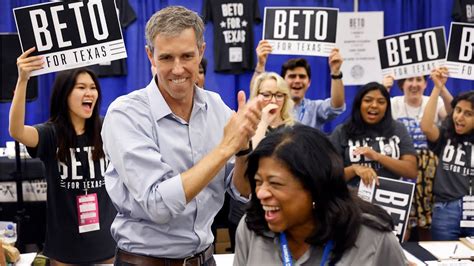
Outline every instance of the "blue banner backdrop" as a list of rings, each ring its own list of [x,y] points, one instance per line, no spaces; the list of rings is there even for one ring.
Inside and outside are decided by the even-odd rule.
[[[103,99],[100,112],[104,116],[110,103],[119,96],[145,86],[151,78],[150,65],[146,56],[145,49],[144,30],[147,19],[156,11],[169,5],[183,5],[201,14],[202,1],[174,0],[129,0],[137,15],[137,19],[123,31],[128,55],[128,76],[101,78],[100,82],[103,89]],[[453,0],[383,0],[359,0],[359,11],[384,11],[384,35],[390,35],[402,32],[438,26],[444,26],[448,37]],[[214,72],[214,65],[212,57],[214,47],[213,38],[213,24],[207,24],[205,35],[207,45],[205,55],[208,60],[208,65],[205,88],[217,92],[231,108],[236,109],[236,95],[239,90],[243,89],[248,95],[251,72],[239,75],[218,74]],[[39,97],[26,105],[26,123],[30,125],[46,121],[49,116],[50,95],[54,74],[47,74],[39,77]],[[329,98],[330,87],[330,78],[327,58],[317,57],[307,57],[312,67],[312,82],[307,94],[308,98]],[[347,0],[259,0],[259,6],[262,18],[264,6],[298,6],[331,7],[339,8],[340,12],[353,12],[353,1]],[[46,2],[45,0],[2,0],[2,7],[0,13],[0,32],[16,32],[16,28],[12,8]],[[8,133],[8,120],[10,103],[0,103],[0,146],[4,146],[6,141],[12,140]],[[447,86],[451,92],[455,95],[462,91],[474,89],[474,82],[456,79],[449,79]],[[270,55],[267,65],[267,70],[280,72],[281,64],[293,56]],[[359,88],[358,86],[345,86],[347,109],[350,110],[353,97]],[[350,112],[346,111],[343,115],[325,126],[325,130],[329,132],[338,124],[345,120]],[[255,48],[262,35],[262,24],[257,24],[254,29]],[[400,90],[392,88],[391,95],[401,95]],[[426,93],[430,93],[433,82],[429,81],[428,88]]]

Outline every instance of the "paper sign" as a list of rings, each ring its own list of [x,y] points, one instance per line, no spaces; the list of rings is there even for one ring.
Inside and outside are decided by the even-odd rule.
[[[389,74],[393,75],[396,79],[400,79],[430,74],[433,69],[445,65],[446,49],[444,26],[434,28],[419,30],[388,36],[382,39],[378,40],[378,47],[382,72],[384,76]]]
[[[383,12],[340,12],[338,16],[337,45],[344,60],[340,70],[344,73],[343,81],[345,85],[362,85],[374,81],[381,81],[383,77],[381,70],[379,56],[377,46],[377,40],[383,37]]]
[[[365,186],[361,181],[358,194],[362,199],[372,203],[381,207],[387,211],[393,219],[395,227],[395,233],[401,243],[402,242],[405,234],[409,218],[410,210],[414,193],[415,184],[410,182],[402,181],[383,177],[379,177],[379,186],[375,186],[375,182],[369,187]]]
[[[448,43],[448,47],[447,60],[446,65],[449,71],[449,76],[452,77],[461,79],[474,80],[474,59],[473,55],[474,33],[474,24],[458,23],[451,23],[450,35]]]
[[[115,1],[107,0],[86,0],[78,1],[52,2],[17,8],[13,10],[23,52],[35,46],[36,50],[32,55],[43,55],[45,63],[44,68],[32,72],[32,76],[106,62],[123,58],[127,56],[115,5]]]
[[[293,7],[266,7],[264,15],[263,35],[262,39],[268,40],[272,47],[272,54],[310,55],[315,56],[329,56],[331,50],[335,47],[338,13],[338,9],[331,8]]]

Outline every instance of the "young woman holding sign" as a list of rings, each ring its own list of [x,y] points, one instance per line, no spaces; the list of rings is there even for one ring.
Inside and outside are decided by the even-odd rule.
[[[430,149],[439,157],[439,164],[436,171],[433,193],[435,197],[431,230],[433,240],[456,240],[460,237],[474,236],[474,226],[472,222],[472,206],[473,199],[474,175],[474,153],[473,149],[474,141],[474,90],[465,92],[455,97],[451,104],[453,110],[441,126],[437,126],[435,120],[437,100],[446,83],[448,75],[447,69],[436,69],[430,74],[435,85],[425,109],[421,122],[421,127],[427,138]]]
[[[56,76],[51,97],[50,117],[47,122],[33,126],[25,125],[25,100],[27,83],[32,71],[41,69],[45,60],[40,56],[29,56],[36,48],[30,48],[17,59],[18,71],[18,80],[10,111],[9,132],[14,139],[24,144],[32,157],[39,157],[45,165],[47,185],[47,222],[45,246],[43,253],[51,259],[51,265],[112,263],[116,245],[110,234],[110,226],[117,213],[105,189],[104,173],[107,165],[102,147],[101,130],[101,120],[99,116],[99,105],[101,97],[100,85],[94,73],[84,68],[60,72]]]
[[[435,172],[438,162],[436,155],[428,149],[427,139],[420,127],[420,122],[429,99],[424,93],[427,87],[427,76],[418,76],[397,80],[397,84],[404,96],[396,96],[391,98],[391,109],[393,118],[403,123],[412,139],[417,152],[418,172],[414,200],[410,216],[409,228],[430,228],[432,217],[432,206],[433,200],[432,189]],[[436,111],[434,121],[438,124],[445,119],[450,108],[452,96],[446,87],[443,87],[441,91],[440,96],[437,100]],[[394,76],[388,75],[383,78],[383,85],[390,91],[394,83]],[[419,229],[418,234],[423,239],[430,239],[429,236],[425,236],[424,231]],[[416,239],[417,234],[414,234],[414,241]]]

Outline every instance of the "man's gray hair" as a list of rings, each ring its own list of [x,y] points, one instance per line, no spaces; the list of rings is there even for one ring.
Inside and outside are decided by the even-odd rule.
[[[153,42],[158,34],[162,34],[171,37],[179,35],[184,30],[190,28],[194,29],[198,48],[201,48],[204,42],[203,31],[204,33],[204,23],[197,13],[182,6],[170,6],[156,12],[148,21],[146,25],[146,40],[148,48],[152,51],[154,50],[154,46]]]

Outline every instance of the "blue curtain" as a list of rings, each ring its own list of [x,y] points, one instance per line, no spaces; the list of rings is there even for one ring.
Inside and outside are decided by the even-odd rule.
[[[163,7],[170,5],[182,5],[200,13],[202,8],[202,1],[176,0],[129,0],[137,15],[137,20],[127,27],[123,32],[128,55],[128,75],[123,77],[101,78],[100,82],[103,89],[103,99],[101,107],[101,114],[105,115],[108,106],[117,97],[145,86],[151,78],[150,67],[145,51],[144,29],[147,19],[156,11]],[[412,30],[440,26],[444,26],[448,38],[453,0],[383,0],[359,0],[359,11],[384,11],[384,35],[390,35]],[[246,91],[248,96],[249,83],[252,73],[247,73],[239,75],[232,75],[215,73],[212,57],[212,52],[214,48],[213,37],[213,25],[209,23],[206,27],[205,37],[207,45],[205,56],[209,60],[205,87],[210,90],[218,92],[227,104],[232,108],[236,108],[236,97],[237,91],[242,89]],[[26,123],[30,125],[46,121],[49,116],[50,95],[54,74],[47,74],[39,77],[39,98],[27,104],[26,113]],[[312,70],[312,82],[307,94],[308,98],[329,98],[330,87],[330,79],[327,58],[317,57],[308,57]],[[260,11],[263,18],[263,11],[265,6],[309,6],[336,7],[342,12],[353,12],[353,0],[259,0]],[[0,11],[0,32],[15,32],[16,28],[13,16],[12,8],[45,2],[47,0],[2,0],[2,7]],[[0,103],[0,146],[4,146],[5,141],[12,140],[8,134],[8,118],[10,103]],[[346,86],[346,101],[348,109],[344,114],[325,126],[325,131],[330,131],[339,123],[346,119],[350,111],[353,97],[359,86]],[[457,79],[449,79],[447,86],[454,95],[462,91],[474,89],[474,82]],[[292,56],[270,55],[267,65],[267,70],[279,72],[282,63]],[[254,29],[255,48],[262,35],[262,24],[258,24]],[[392,89],[392,95],[398,95],[402,93],[397,89]],[[430,80],[426,94],[431,92],[432,84]]]

